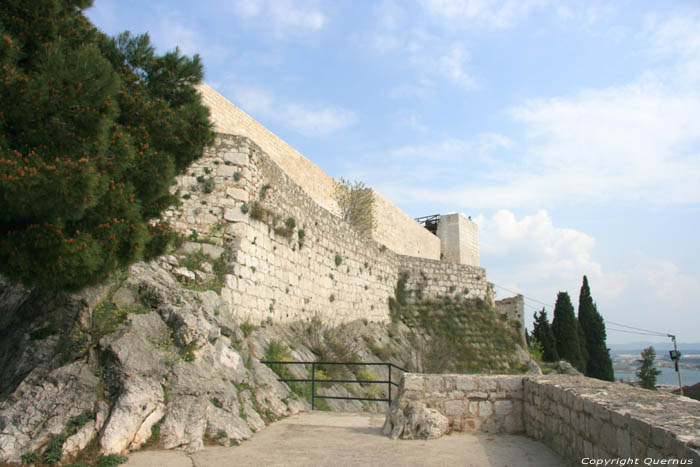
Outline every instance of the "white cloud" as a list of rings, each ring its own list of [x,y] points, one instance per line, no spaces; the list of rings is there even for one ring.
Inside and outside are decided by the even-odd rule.
[[[234,102],[240,106],[246,111],[258,117],[278,122],[308,137],[323,137],[331,133],[350,126],[357,122],[357,117],[353,111],[334,106],[328,106],[312,105],[280,99],[260,88],[237,85],[233,87]]]
[[[447,21],[453,24],[466,26],[474,23],[496,28],[508,28],[533,9],[548,4],[547,0],[423,0],[422,4],[428,12],[436,17]]]
[[[700,288],[700,280],[667,260],[656,258],[642,252],[633,253],[630,264],[605,270],[593,256],[596,240],[586,233],[555,225],[545,210],[519,218],[510,210],[499,210],[490,217],[478,216],[474,219],[479,226],[481,263],[488,271],[488,280],[494,282],[499,297],[512,296],[512,291],[526,295],[526,317],[530,330],[532,313],[543,306],[540,301],[545,303],[551,320],[554,301],[559,291],[567,291],[576,308],[583,275],[587,275],[593,296],[605,320],[657,331],[675,333],[686,341],[700,338],[700,322],[696,318],[696,311],[689,306]],[[644,339],[644,336],[608,331],[608,343]],[[666,316],[675,316],[673,321],[666,320]]]
[[[317,31],[323,28],[327,23],[328,19],[322,11],[315,6],[315,2],[286,0],[235,0],[232,5],[233,12],[242,19],[249,20],[255,19],[265,22],[266,27],[271,27],[277,35],[284,35],[291,32]]]
[[[477,87],[475,79],[465,69],[465,63],[468,58],[468,53],[465,47],[461,44],[457,43],[452,46],[450,50],[439,58],[439,69],[441,73],[454,83],[466,89],[473,89]]]
[[[536,278],[536,280],[549,280],[553,278],[568,280],[578,280],[584,274],[599,274],[601,269],[599,264],[592,260],[590,251],[595,245],[595,240],[587,234],[571,229],[555,227],[547,211],[543,210],[518,220],[514,213],[508,210],[498,210],[490,219],[479,215],[475,220],[480,229],[480,245],[483,256],[495,258],[507,258],[508,266],[513,274],[517,269],[520,277]],[[529,271],[529,274],[521,275],[523,271]]]

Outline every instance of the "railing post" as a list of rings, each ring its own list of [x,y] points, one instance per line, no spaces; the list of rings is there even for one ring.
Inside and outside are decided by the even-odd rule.
[[[312,382],[311,380],[312,386],[312,412],[315,408],[315,363],[312,363]]]
[[[389,404],[391,407],[392,399],[392,368],[391,364],[388,364],[388,390],[389,388],[388,394]]]

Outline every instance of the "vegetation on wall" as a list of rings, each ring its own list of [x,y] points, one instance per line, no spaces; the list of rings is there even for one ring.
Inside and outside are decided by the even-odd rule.
[[[334,195],[339,207],[341,218],[347,222],[363,234],[370,235],[377,225],[376,212],[376,202],[374,191],[370,188],[366,187],[364,183],[360,181],[351,181],[341,178],[336,187]]]
[[[518,372],[522,370],[515,356],[516,346],[520,340],[517,332],[502,319],[488,303],[478,298],[472,299],[461,296],[411,300],[422,295],[419,291],[407,290],[408,275],[404,273],[399,276],[394,297],[389,299],[391,317],[394,322],[400,321],[413,330],[410,336],[415,354],[410,365],[413,371],[436,373],[491,373]]]
[[[158,56],[146,35],[131,37],[127,32],[112,39],[99,32],[81,12],[93,3],[88,0],[6,0],[0,12],[0,102],[0,205],[0,273],[27,286],[53,290],[74,290],[102,280],[111,272],[142,258],[148,259],[162,253],[171,235],[168,225],[155,219],[175,200],[167,191],[175,175],[182,173],[213,139],[208,111],[194,87],[204,76],[198,55],[188,59],[177,50]]]

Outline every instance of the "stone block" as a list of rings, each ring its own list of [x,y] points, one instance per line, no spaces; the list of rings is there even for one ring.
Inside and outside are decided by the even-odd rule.
[[[511,377],[503,378],[498,380],[497,385],[499,390],[508,392],[517,391],[522,391],[523,387],[523,378],[517,376],[515,377]]]
[[[248,193],[245,189],[232,187],[226,188],[226,195],[229,197],[234,199],[238,201],[247,202],[249,198]]]
[[[660,427],[651,427],[651,438],[653,445],[662,451],[669,448],[671,444],[673,438],[672,433],[664,428]]]
[[[496,391],[497,387],[497,383],[495,379],[491,377],[480,377],[476,379],[476,384],[478,389],[482,391],[490,392],[492,391]]]
[[[201,245],[200,243],[192,242],[186,242],[180,247],[180,251],[185,254],[199,253],[201,250]]]
[[[512,401],[508,400],[499,400],[494,402],[494,411],[497,416],[505,416],[513,412],[513,405]]]
[[[630,456],[632,451],[629,433],[626,429],[622,428],[617,428],[616,433],[616,454],[620,457],[626,458]]]
[[[435,393],[439,393],[445,390],[443,377],[440,375],[425,375],[425,388],[426,392]]]
[[[467,413],[467,409],[464,402],[460,400],[449,400],[444,402],[444,406],[445,414],[450,418],[459,418]]]
[[[210,257],[215,260],[219,259],[225,250],[222,247],[206,243],[201,246],[202,252]]]
[[[403,375],[403,389],[407,391],[418,391],[422,392],[425,388],[424,382],[424,378],[422,375],[418,375],[407,373]]]
[[[488,417],[492,415],[493,413],[493,407],[491,402],[489,401],[480,401],[478,404],[478,413],[479,417]]]
[[[229,152],[231,153],[224,154],[223,159],[227,162],[237,165],[242,166],[247,166],[249,158],[247,153]]]
[[[224,214],[224,219],[230,222],[246,222],[248,217],[238,207],[229,208],[225,209]]]

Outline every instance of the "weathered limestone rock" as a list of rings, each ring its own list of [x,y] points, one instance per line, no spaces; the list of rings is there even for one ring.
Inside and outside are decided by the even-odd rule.
[[[406,403],[393,403],[388,412],[384,427],[383,428],[383,433],[393,439],[401,438],[404,439],[435,439],[440,437],[447,433],[449,428],[449,420],[437,410],[432,408],[427,408],[424,403],[416,401],[411,401]]]
[[[96,402],[98,379],[85,362],[75,362],[46,373],[38,370],[27,377],[7,400],[0,405],[0,461],[19,462],[22,454],[35,450],[48,441],[51,436],[60,434],[70,419],[93,410]]]
[[[100,446],[105,453],[123,453],[129,448],[135,449],[148,439],[151,427],[163,416],[165,407],[163,389],[159,381],[150,378],[139,376],[130,377],[125,381],[122,389],[123,393],[118,398],[112,410],[104,428],[100,440]]]
[[[554,370],[556,373],[574,376],[579,376],[583,374],[575,368],[567,361],[561,360],[557,364]]]

